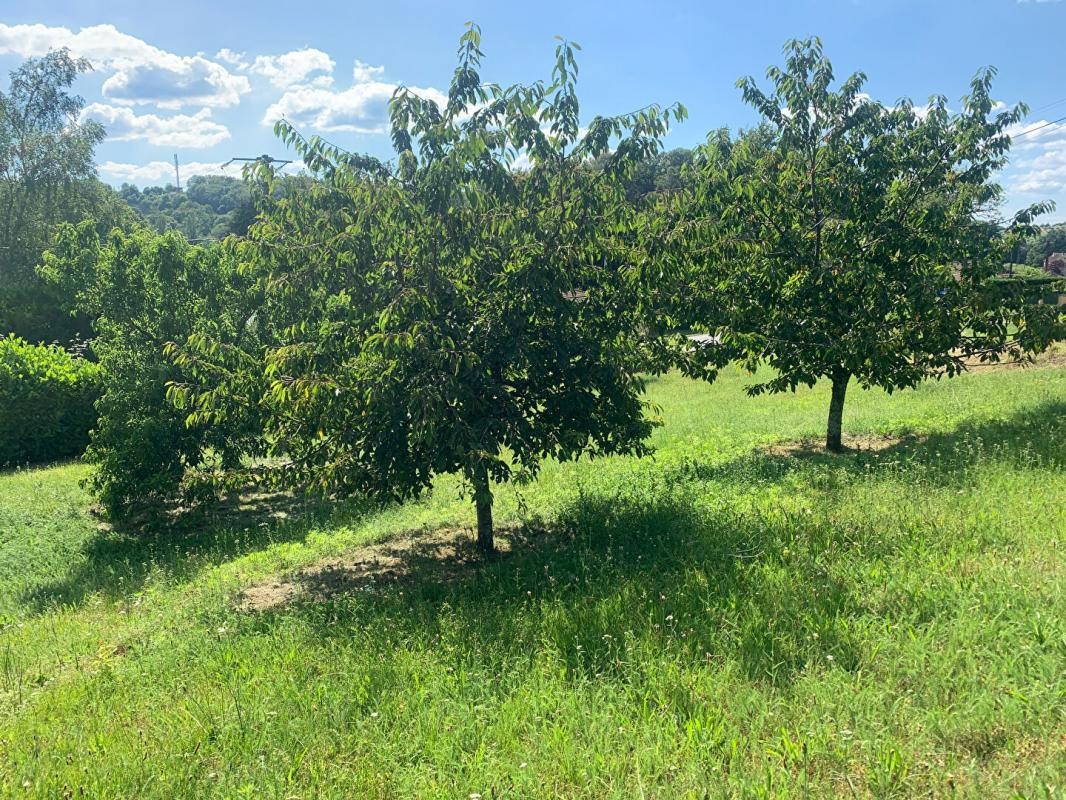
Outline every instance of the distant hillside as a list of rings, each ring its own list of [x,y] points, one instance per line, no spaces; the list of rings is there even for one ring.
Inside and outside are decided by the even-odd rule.
[[[254,218],[254,211],[249,190],[245,183],[237,178],[213,175],[191,177],[183,190],[173,186],[140,188],[125,183],[119,191],[120,196],[150,225],[158,231],[176,229],[190,239],[208,239],[223,238],[230,234],[244,235]]]
[[[1015,255],[1015,261],[1022,262],[1034,267],[1041,268],[1046,258],[1053,253],[1060,252],[1066,252],[1066,223],[1059,223],[1039,227],[1033,237],[1023,244]]]

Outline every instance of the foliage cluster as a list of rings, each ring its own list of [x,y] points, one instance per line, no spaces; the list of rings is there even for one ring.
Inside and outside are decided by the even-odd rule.
[[[657,153],[637,163],[625,181],[626,196],[633,203],[653,195],[679,191],[685,184],[686,172],[693,164],[696,152],[687,148],[677,148]]]
[[[59,347],[33,344],[10,335],[0,341],[0,467],[55,461],[80,455],[88,443],[90,430],[96,419],[94,405],[99,396],[102,372],[98,365],[70,354]]]
[[[1036,303],[1022,284],[996,281],[1006,257],[1046,203],[1025,210],[999,226],[986,221],[1003,197],[993,175],[1005,164],[1010,146],[1009,128],[1023,118],[1025,106],[999,111],[990,93],[994,70],[978,73],[959,113],[949,112],[947,98],[936,96],[920,114],[908,101],[887,108],[864,94],[866,77],[858,72],[834,86],[834,71],[817,38],[786,45],[786,65],[768,70],[771,88],[765,91],[750,77],[738,82],[745,99],[763,117],[763,125],[736,140],[713,136],[700,153],[693,191],[656,207],[658,230],[668,226],[670,245],[650,267],[659,272],[667,261],[678,282],[681,320],[714,332],[722,343],[715,349],[721,364],[740,359],[751,368],[763,362],[774,368],[773,377],[750,386],[751,394],[785,391],[826,378],[835,385],[827,428],[827,448],[841,449],[841,419],[848,382],[892,390],[913,387],[925,378],[958,375],[972,359],[983,361],[1029,356],[1063,333],[1058,309]]]
[[[247,184],[236,177],[216,175],[190,177],[183,190],[168,185],[164,187],[154,186],[141,189],[125,183],[119,191],[119,196],[156,231],[178,230],[189,240],[222,239],[231,234],[240,236],[246,233],[255,216],[255,210],[252,195]]]
[[[99,466],[93,480],[100,499],[114,513],[128,513],[136,509],[158,509],[174,496],[188,470],[234,465],[247,430],[257,430],[254,408],[227,424],[217,421],[188,425],[184,414],[166,400],[167,385],[185,376],[163,353],[168,343],[207,333],[229,338],[238,343],[256,339],[255,297],[237,272],[225,248],[217,244],[205,247],[191,245],[177,232],[157,234],[143,228],[127,233],[115,230],[103,241],[91,222],[61,228],[40,272],[94,322],[96,337],[91,345],[103,369],[103,394],[97,406],[100,418],[87,456]]]
[[[96,180],[93,154],[95,146],[105,137],[100,124],[78,118],[85,101],[68,91],[78,76],[91,66],[63,49],[30,59],[11,73],[9,90],[0,94],[0,335],[13,332],[31,341],[68,341],[88,337],[92,330],[86,317],[71,318],[54,292],[42,283],[34,271],[57,223],[93,219],[101,232],[131,224],[134,215],[113,190]]]

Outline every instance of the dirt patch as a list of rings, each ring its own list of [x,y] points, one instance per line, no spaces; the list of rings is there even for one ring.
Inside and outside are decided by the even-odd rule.
[[[487,559],[476,550],[473,532],[468,528],[443,528],[445,529],[408,531],[386,540],[361,547],[339,556],[327,558],[284,576],[244,588],[236,602],[239,609],[251,612],[276,611],[295,601],[316,601],[418,579],[449,581],[470,573],[484,565]],[[543,532],[515,526],[497,528],[495,538],[497,553],[492,559],[505,558],[517,548],[528,549]]]
[[[921,437],[868,434],[843,434],[842,441],[847,452],[881,452],[905,443],[912,443],[920,440]],[[827,454],[824,439],[807,439],[779,442],[766,446],[763,451],[770,455],[786,457],[800,455]]]

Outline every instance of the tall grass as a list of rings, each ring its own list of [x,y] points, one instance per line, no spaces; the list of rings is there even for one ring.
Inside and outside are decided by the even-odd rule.
[[[820,434],[829,400],[826,386],[788,396],[747,399],[739,371],[708,387],[669,375],[650,386],[664,418],[654,457],[548,465],[535,485],[498,491],[497,519],[521,530],[513,554],[459,574],[424,563],[413,580],[369,586],[260,613],[238,610],[240,588],[401,531],[472,524],[472,511],[448,479],[422,502],[376,511],[318,508],[279,519],[249,512],[155,538],[98,530],[77,483],[83,466],[0,475],[0,788],[5,796],[74,797],[825,797],[1062,797],[1066,762],[1066,370],[985,371],[899,395],[853,391],[845,415],[845,430],[900,439],[886,449],[836,456],[764,445]]]

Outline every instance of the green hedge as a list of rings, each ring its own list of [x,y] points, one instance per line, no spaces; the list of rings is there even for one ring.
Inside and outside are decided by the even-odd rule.
[[[101,368],[96,364],[73,356],[57,346],[33,345],[11,335],[0,340],[0,467],[52,461],[81,455],[88,443],[90,430],[96,419],[94,405],[100,393]]]

